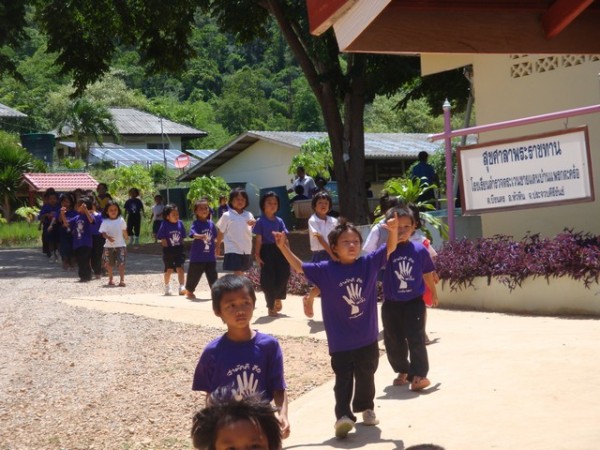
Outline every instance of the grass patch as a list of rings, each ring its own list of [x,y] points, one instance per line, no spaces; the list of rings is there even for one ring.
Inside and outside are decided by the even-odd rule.
[[[20,221],[4,224],[0,224],[0,247],[7,248],[17,248],[41,246],[41,230],[38,229],[37,223],[30,223]]]

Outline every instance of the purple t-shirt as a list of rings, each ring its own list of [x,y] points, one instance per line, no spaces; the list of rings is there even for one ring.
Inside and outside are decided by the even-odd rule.
[[[41,218],[47,214],[52,214],[55,218],[60,212],[60,206],[58,205],[52,206],[48,204],[44,204],[41,208],[38,215],[38,219]],[[49,225],[51,221],[51,219],[47,217],[43,217],[43,224],[45,225]]]
[[[100,212],[93,212],[92,215],[94,219],[94,223],[91,224],[92,234],[93,235],[98,235],[100,234],[99,230],[100,226],[101,225],[103,220],[102,215]]]
[[[220,387],[232,387],[237,393],[246,394],[262,394],[265,400],[272,401],[274,392],[286,389],[283,366],[283,358],[281,348],[277,339],[272,336],[258,332],[250,340],[242,342],[231,341],[225,334],[214,340],[206,346],[199,359],[194,375],[192,389],[211,393]]]
[[[186,235],[186,231],[183,222],[179,219],[175,224],[167,220],[163,220],[157,234],[157,239],[161,240],[166,239],[168,247],[172,247],[183,246],[183,242]]]
[[[223,214],[229,210],[229,209],[228,205],[220,205],[217,210],[217,215],[219,219]]]
[[[330,353],[352,350],[364,347],[378,340],[378,320],[376,286],[377,274],[386,262],[387,248],[384,244],[373,252],[359,258],[353,264],[344,264],[333,261],[323,261],[315,263],[302,263],[303,272],[309,280],[320,288],[322,299],[321,303],[323,319]]]
[[[253,234],[262,236],[262,244],[275,244],[275,240],[273,235],[273,231],[289,233],[282,219],[276,216],[271,220],[264,216],[260,216],[257,220],[254,226],[253,230]]]
[[[194,239],[191,246],[190,255],[190,263],[205,262],[216,262],[215,247],[215,242],[217,234],[217,230],[215,224],[210,220],[204,221],[196,220],[192,223],[189,236],[193,239],[194,234],[206,235],[207,239],[206,240]]]
[[[436,269],[428,251],[421,243],[410,241],[405,243],[399,243],[395,251],[389,256],[384,274],[383,284],[385,301],[406,301],[411,300],[423,294],[425,290],[425,286],[423,274],[432,272]]]
[[[73,217],[68,219],[69,227],[71,231],[73,239],[73,250],[81,247],[92,247],[92,225],[89,221],[87,215],[83,214],[77,214]]]
[[[143,203],[139,198],[135,197],[136,198],[130,198],[126,201],[124,205],[124,209],[130,214],[132,215],[141,214],[141,213],[144,209],[144,207]]]

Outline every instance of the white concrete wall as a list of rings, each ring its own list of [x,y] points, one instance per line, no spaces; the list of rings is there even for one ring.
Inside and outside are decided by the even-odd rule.
[[[535,70],[535,64],[545,64],[538,60],[549,56],[528,55],[524,58],[512,59],[507,55],[474,55],[474,90],[478,125],[592,105],[600,103],[600,59],[586,56],[581,64],[565,67],[570,62],[558,56],[558,68],[541,72]],[[564,129],[565,125],[575,127],[588,124],[594,183],[595,201],[564,206],[547,207],[516,211],[482,214],[483,235],[488,236],[496,234],[508,234],[520,239],[528,230],[547,236],[554,235],[567,227],[600,235],[600,113],[567,119],[480,134],[480,143],[500,139],[511,138],[544,132]],[[531,75],[515,78],[511,77],[511,66],[517,63],[531,61],[534,68]]]
[[[246,188],[250,199],[249,210],[255,215],[259,214],[259,192],[261,188],[283,186],[290,187],[293,176],[287,173],[293,157],[299,150],[286,146],[260,140],[215,170],[212,175],[223,177],[226,182],[247,182]]]

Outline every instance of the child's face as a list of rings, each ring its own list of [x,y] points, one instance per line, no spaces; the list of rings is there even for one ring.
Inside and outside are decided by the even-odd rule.
[[[355,231],[343,231],[338,238],[337,243],[332,246],[332,250],[339,258],[342,263],[355,261],[360,256],[361,250],[361,242],[360,237]]]
[[[238,194],[238,195],[233,198],[231,203],[233,208],[237,211],[241,211],[245,208],[246,204],[246,200],[243,196]]]
[[[254,303],[251,296],[246,288],[242,288],[234,291],[224,292],[220,302],[220,312],[216,313],[217,316],[221,318],[228,328],[232,328],[241,329],[249,327],[250,319],[251,321],[254,308]]]
[[[69,199],[69,198],[66,197],[61,200],[61,207],[71,208],[71,203]]]
[[[219,204],[222,205],[226,205],[227,201],[227,199],[223,197],[221,198],[220,199]]]
[[[329,211],[329,201],[326,199],[318,199],[315,205],[315,211],[318,215],[323,216],[327,215]]]
[[[116,219],[118,215],[118,209],[116,205],[110,205],[107,210],[107,214],[110,219]]]
[[[98,185],[97,190],[98,194],[101,195],[105,194],[106,192],[106,188],[102,185]]]
[[[268,440],[260,427],[248,420],[238,420],[238,421],[226,424],[218,430],[215,445],[215,450],[268,450]]]
[[[48,195],[47,201],[49,205],[54,206],[57,204],[57,197],[54,195],[50,195],[49,197]]]
[[[277,211],[279,206],[278,203],[277,199],[274,197],[268,197],[265,199],[264,206],[264,213],[269,216],[270,216],[274,215]]]
[[[210,213],[210,211],[208,203],[201,203],[197,205],[195,209],[195,213],[198,219],[201,220],[205,220],[209,217]]]
[[[162,198],[160,197],[155,197],[154,202],[155,200],[155,204],[159,204],[162,203]]]
[[[398,224],[398,242],[405,242],[409,241],[410,237],[414,232],[416,228],[414,221],[409,217],[403,216],[397,218]]]
[[[177,209],[173,209],[166,218],[169,222],[173,223],[177,223],[179,219],[179,213]]]

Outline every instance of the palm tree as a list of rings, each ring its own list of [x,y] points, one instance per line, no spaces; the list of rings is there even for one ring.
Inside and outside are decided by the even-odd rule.
[[[87,166],[89,162],[89,147],[95,142],[102,145],[104,135],[110,135],[117,144],[121,140],[111,113],[104,105],[92,101],[85,97],[80,97],[73,101],[65,113],[65,117],[60,121],[57,127],[59,135],[72,135],[75,141],[76,147],[76,157],[85,160]]]
[[[12,216],[12,205],[17,199],[17,194],[21,181],[23,173],[32,171],[34,167],[34,163],[32,155],[26,150],[19,145],[16,137],[8,133],[0,132],[0,199],[2,203],[2,209],[4,217],[9,222]]]

